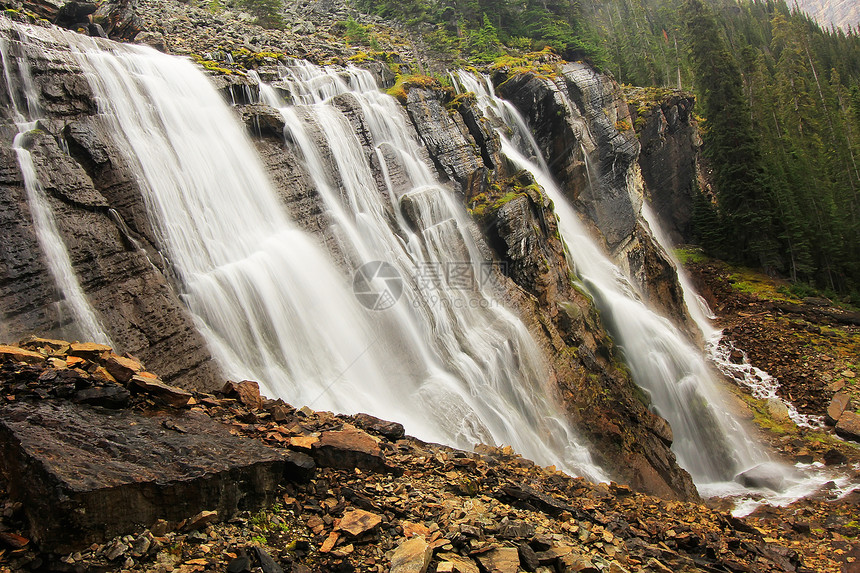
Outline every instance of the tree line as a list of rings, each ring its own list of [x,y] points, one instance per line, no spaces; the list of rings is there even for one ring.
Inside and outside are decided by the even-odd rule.
[[[588,20],[606,41],[607,66],[621,82],[692,89],[697,94],[704,127],[704,153],[712,170],[716,197],[694,196],[696,237],[711,254],[757,266],[836,293],[851,293],[855,302],[860,300],[860,231],[858,195],[860,180],[860,41],[857,30],[824,29],[807,16],[789,8],[785,1],[674,0],[606,0],[593,4]]]

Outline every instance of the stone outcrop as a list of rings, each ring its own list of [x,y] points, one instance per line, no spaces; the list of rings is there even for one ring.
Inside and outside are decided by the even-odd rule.
[[[0,440],[4,474],[9,481],[10,495],[27,500],[25,508],[34,540],[45,550],[70,552],[133,530],[135,526],[150,526],[158,519],[179,521],[204,510],[215,510],[228,517],[240,509],[253,509],[272,502],[273,491],[284,473],[284,456],[253,441],[232,436],[225,426],[202,415],[184,413],[179,415],[145,416],[129,411],[110,411],[61,403],[9,404],[0,409]]]
[[[692,200],[700,181],[698,158],[701,142],[698,125],[693,115],[695,99],[692,95],[677,91],[631,88],[624,91],[630,108],[631,118],[641,146],[638,161],[645,184],[646,195],[665,233],[673,244],[686,244],[692,241]]]
[[[475,153],[475,142],[465,125],[461,115],[448,113],[437,93],[423,89],[411,89],[408,94],[407,107],[410,117],[431,156],[443,174],[457,183],[463,188],[469,187],[472,180],[484,167],[481,157]]]

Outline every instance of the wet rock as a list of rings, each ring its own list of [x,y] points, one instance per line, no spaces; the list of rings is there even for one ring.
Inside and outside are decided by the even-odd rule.
[[[421,537],[414,537],[401,543],[394,552],[391,558],[391,564],[390,573],[425,573],[429,566],[432,556],[432,547]]]
[[[775,491],[780,491],[784,488],[785,482],[784,469],[773,463],[764,463],[756,466],[739,474],[735,477],[735,481],[747,487],[758,488],[768,488]]]
[[[850,400],[850,394],[843,392],[839,392],[834,395],[826,411],[825,421],[830,425],[836,425],[839,420],[847,408]]]
[[[10,494],[23,501],[33,537],[44,550],[71,551],[128,531],[137,524],[154,522],[158,518],[178,521],[203,509],[216,508],[221,515],[231,515],[240,506],[252,508],[270,499],[284,472],[284,460],[280,453],[255,442],[231,435],[224,426],[201,414],[183,413],[174,419],[186,429],[186,433],[164,432],[161,425],[164,415],[145,416],[129,411],[108,411],[70,404],[41,402],[32,404],[19,403],[4,406],[0,420],[0,448],[3,472],[8,481]]]
[[[239,109],[242,120],[251,135],[261,137],[270,137],[275,138],[278,142],[283,141],[285,122],[279,111],[265,104],[251,104],[244,105]]]
[[[857,442],[860,442],[860,415],[857,414],[851,411],[844,411],[836,425],[836,432],[840,437]]]
[[[361,413],[353,416],[353,420],[357,426],[369,432],[378,434],[392,441],[395,441],[405,436],[405,431],[403,425],[399,423],[382,420],[368,414]]]
[[[823,458],[825,465],[829,466],[836,465],[840,465],[846,463],[848,460],[847,456],[835,448],[832,448],[824,453]]]
[[[353,428],[339,431],[332,431],[324,432],[315,446],[312,454],[317,466],[337,468],[358,468],[373,471],[391,471],[391,467],[387,465],[385,458],[376,440],[366,433]]]
[[[482,159],[475,151],[476,145],[462,119],[459,115],[451,116],[443,106],[438,92],[416,88],[409,90],[407,101],[407,110],[421,138],[442,172],[465,188],[474,173],[484,167]]]
[[[101,5],[95,13],[94,20],[105,22],[104,29],[110,39],[129,41],[134,40],[144,27],[142,22],[137,13],[138,7],[138,0],[115,0]]]
[[[692,238],[692,204],[693,192],[699,192],[694,186],[701,175],[698,164],[698,155],[701,144],[699,129],[694,117],[695,98],[690,94],[675,90],[667,91],[661,101],[653,102],[653,92],[625,88],[625,97],[629,105],[632,124],[638,133],[641,149],[638,159],[652,211],[658,216],[662,227],[673,244],[689,244]]]

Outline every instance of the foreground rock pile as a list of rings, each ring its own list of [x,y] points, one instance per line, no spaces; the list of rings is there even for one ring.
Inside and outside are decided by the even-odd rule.
[[[527,461],[508,449],[479,446],[476,452],[465,452],[404,436],[403,426],[366,415],[337,416],[262,398],[254,382],[227,383],[220,394],[190,392],[164,384],[132,357],[115,355],[107,346],[30,338],[18,346],[0,346],[0,431],[6,486],[0,512],[0,561],[10,570],[95,571],[343,571],[442,572],[713,571],[836,571],[853,560],[851,515],[858,500],[808,502],[795,517],[791,508],[746,521],[695,503],[669,502],[636,493],[623,485],[591,483]],[[78,429],[54,427],[23,444],[21,425],[50,427],[48,412],[59,413],[86,431],[58,464],[49,464],[53,447]],[[132,481],[121,478],[137,439],[152,444],[154,458],[132,460],[140,472]],[[43,489],[38,499],[27,489],[48,479],[45,474],[63,477],[66,483]],[[112,527],[68,514],[90,515],[107,505],[113,511],[100,517]],[[157,447],[174,449],[158,458]],[[184,476],[170,473],[185,468]]]

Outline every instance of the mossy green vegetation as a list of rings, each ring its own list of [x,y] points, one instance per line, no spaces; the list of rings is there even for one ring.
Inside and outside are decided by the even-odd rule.
[[[678,248],[674,250],[675,257],[684,265],[696,263],[703,263],[709,260],[709,259],[700,248],[694,247],[685,247],[683,248]]]
[[[500,57],[495,60],[490,67],[490,70],[494,72],[502,72],[509,75],[515,75],[521,73],[533,73],[541,77],[550,78],[556,77],[559,71],[558,69],[561,59],[549,46],[538,52],[530,52],[520,55],[515,55],[507,54]]]
[[[222,62],[206,59],[197,54],[192,54],[191,56],[194,61],[205,70],[212,73],[230,75],[236,73],[236,70],[225,68]]]
[[[442,89],[442,83],[436,78],[431,76],[418,74],[410,75],[398,75],[394,85],[385,92],[396,98],[402,103],[406,103],[408,91],[415,87],[425,89]]]

